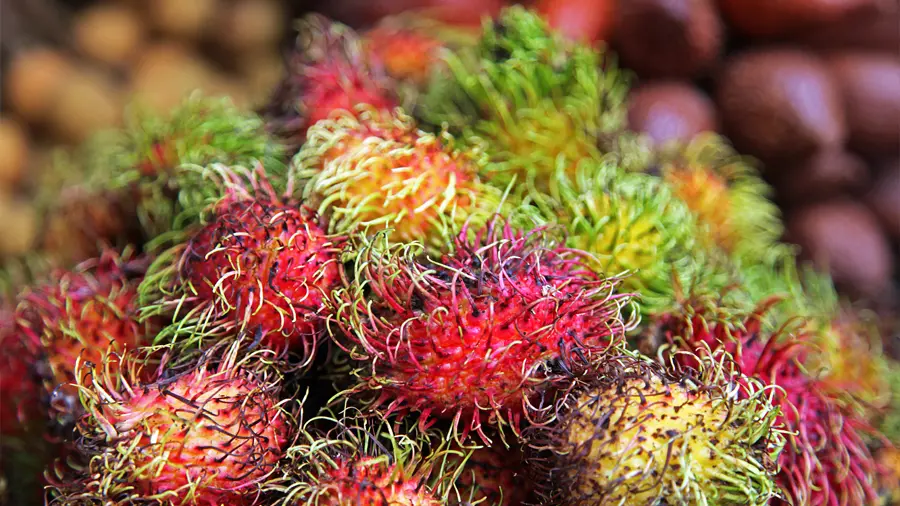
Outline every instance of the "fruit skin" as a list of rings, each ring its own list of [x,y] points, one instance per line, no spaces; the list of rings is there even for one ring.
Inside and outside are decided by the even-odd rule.
[[[704,73],[717,59],[722,48],[723,27],[712,0],[632,0],[620,3],[617,14],[614,46],[622,58],[624,65],[638,73],[643,78],[692,78]]]
[[[541,497],[548,504],[575,505],[637,504],[740,504],[765,505],[779,493],[772,477],[778,468],[774,463],[785,441],[775,421],[778,411],[766,400],[770,394],[758,384],[728,370],[726,356],[704,361],[699,372],[691,374],[672,365],[666,370],[645,359],[624,355],[607,363],[611,365],[598,376],[587,377],[575,388],[560,395],[549,407],[550,426],[537,425],[526,433],[526,440],[534,449],[529,456],[529,464],[541,484]]]
[[[883,234],[875,216],[865,207],[850,200],[841,198],[804,207],[791,213],[787,219],[788,239],[802,246],[802,258],[812,260],[820,268],[826,269],[839,287],[843,287],[860,296],[874,299],[889,290],[893,269],[889,244]]]
[[[550,29],[538,15],[515,5],[504,10],[496,21],[486,26],[477,45],[446,56],[451,77],[433,81],[416,112],[424,123],[439,128],[444,125],[463,142],[479,146],[487,153],[492,163],[486,166],[485,177],[488,183],[503,188],[515,181],[514,190],[518,192],[534,188],[545,189],[557,163],[574,169],[580,161],[599,157],[601,152],[615,152],[616,147],[605,135],[625,129],[625,80],[611,61],[589,46],[568,41]]]
[[[614,293],[619,280],[602,278],[583,267],[584,254],[562,248],[540,229],[526,234],[514,234],[509,225],[496,220],[472,237],[465,229],[456,239],[454,252],[437,262],[417,259],[423,250],[420,244],[388,246],[382,236],[357,248],[356,267],[345,288],[333,292],[339,329],[346,337],[344,345],[356,360],[358,384],[350,393],[372,397],[367,401],[374,406],[387,405],[385,412],[416,412],[420,427],[427,427],[437,419],[451,420],[453,437],[462,441],[473,431],[489,444],[486,427],[517,432],[529,411],[529,402],[546,390],[569,383],[573,370],[592,366],[623,341],[624,333],[636,323],[622,318],[622,307],[630,303],[630,295]]]
[[[724,351],[732,354],[738,371],[767,385],[780,387],[771,400],[782,409],[776,423],[785,425],[789,440],[779,459],[780,471],[777,479],[786,496],[772,504],[808,504],[814,506],[844,504],[856,506],[875,504],[877,500],[874,485],[876,466],[863,437],[875,432],[860,416],[858,411],[840,401],[826,382],[808,373],[800,363],[808,358],[812,339],[807,328],[789,323],[773,332],[764,330],[764,315],[778,299],[762,301],[756,311],[748,315],[735,314],[729,315],[708,301],[697,300],[686,303],[683,314],[673,313],[660,319],[655,330],[677,349],[704,355]],[[686,366],[692,367],[691,361],[682,360]]]
[[[628,117],[629,128],[646,133],[658,145],[674,141],[687,143],[703,132],[716,132],[718,122],[714,105],[711,100],[698,89],[687,83],[675,81],[658,81],[639,86],[630,93]]]
[[[900,115],[900,63],[894,55],[845,52],[829,56],[828,62],[831,73],[841,93],[848,126],[850,147],[869,156],[894,155],[900,150],[900,121],[895,121]]]
[[[288,145],[290,153],[296,152],[305,141],[307,129],[330,116],[335,111],[354,112],[359,104],[367,104],[378,110],[391,110],[400,105],[393,91],[393,84],[380,64],[370,58],[357,34],[348,27],[316,14],[309,14],[300,21],[296,46],[288,62],[287,75],[276,90],[270,103],[262,110],[267,126],[271,130]]]
[[[28,353],[23,337],[15,328],[15,310],[4,303],[0,307],[0,346],[5,351],[0,358],[0,432],[5,438],[20,432],[32,420],[40,418],[39,410],[35,409],[40,398],[40,390],[38,382],[34,380]]]
[[[146,258],[134,257],[127,251],[123,256],[110,250],[99,258],[84,262],[71,271],[58,270],[50,274],[47,280],[24,290],[19,296],[15,316],[15,331],[28,349],[29,357],[38,364],[46,401],[50,404],[50,414],[64,424],[77,404],[78,364],[105,364],[113,374],[117,369],[116,355],[144,344],[156,325],[155,320],[139,321],[138,288],[148,263]]]
[[[456,468],[460,462],[464,464],[456,470],[458,475],[455,481],[449,504],[460,506],[469,505],[514,506],[522,504],[529,504],[534,488],[527,480],[527,476],[522,449],[518,444],[507,448],[499,443],[492,446],[481,446],[470,450],[464,447],[460,448],[459,454],[450,456],[451,467]]]
[[[445,472],[451,473],[456,464],[446,465],[446,459],[457,458],[464,454],[459,451],[448,451],[442,439],[445,435],[432,431],[421,434],[406,433],[404,424],[398,422],[393,428],[390,421],[371,418],[357,407],[345,402],[338,411],[326,408],[321,414],[306,421],[295,444],[287,450],[282,476],[268,485],[268,490],[276,492],[277,506],[297,506],[311,504],[323,506],[351,506],[355,505],[390,506],[439,506],[447,503],[446,479],[440,475]]]
[[[866,201],[881,221],[884,230],[893,240],[895,244],[900,244],[900,208],[897,204],[897,195],[900,195],[900,158],[885,164],[867,196]]]
[[[226,349],[208,353],[205,360],[190,369],[166,370],[161,366],[156,370],[145,354],[130,354],[121,359],[127,366],[123,375],[111,374],[102,368],[95,369],[92,380],[80,384],[81,401],[87,413],[78,420],[80,457],[88,464],[55,478],[48,504],[140,504],[151,503],[214,506],[221,504],[255,504],[263,483],[277,471],[277,464],[290,440],[293,421],[284,401],[279,401],[280,386],[258,363],[258,354],[238,354],[239,346],[234,345]],[[151,381],[141,381],[140,376],[150,376]]]
[[[339,114],[310,128],[307,142],[293,161],[296,178],[303,187],[303,199],[329,220],[329,232],[350,235],[390,229],[389,238],[396,242],[422,241],[434,253],[445,252],[454,235],[468,222],[475,226],[484,224],[495,213],[505,208],[501,190],[481,183],[479,172],[486,162],[478,149],[458,148],[452,136],[445,133],[431,134],[418,129],[414,120],[399,109],[389,113],[361,107],[357,115]]]
[[[843,107],[840,95],[824,62],[808,53],[796,49],[768,48],[748,51],[737,55],[728,60],[716,81],[715,99],[723,122],[723,131],[741,152],[761,158],[766,162],[800,158],[823,149],[842,146],[847,136]]]
[[[864,161],[853,153],[841,149],[828,149],[815,154],[803,162],[786,164],[773,170],[769,173],[780,199],[792,205],[801,204],[830,199],[838,196],[858,194],[869,185],[871,177]]]
[[[175,315],[175,323],[157,336],[157,342],[175,340],[186,346],[200,344],[199,337],[209,341],[232,340],[243,335],[255,336],[254,343],[276,352],[295,351],[300,357],[299,368],[311,364],[325,331],[325,320],[331,317],[324,303],[330,291],[338,286],[341,273],[339,255],[344,243],[344,238],[327,234],[322,221],[315,213],[292,199],[278,197],[263,175],[255,174],[247,182],[239,178],[223,199],[209,210],[206,224],[191,232],[186,243],[175,247],[159,257],[151,267],[141,295],[144,315]]]
[[[718,2],[721,11],[731,25],[747,36],[758,38],[768,38],[788,34],[795,30],[806,28],[815,28],[819,25],[852,17],[856,13],[863,13],[873,10],[876,2],[867,0],[720,0]]]

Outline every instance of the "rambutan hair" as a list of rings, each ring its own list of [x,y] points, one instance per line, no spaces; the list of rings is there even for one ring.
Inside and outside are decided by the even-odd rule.
[[[725,350],[733,355],[740,372],[765,384],[778,387],[772,401],[782,409],[777,423],[783,424],[789,434],[786,446],[779,459],[781,471],[776,478],[785,495],[784,501],[775,504],[808,504],[814,506],[841,504],[856,506],[875,504],[877,500],[875,486],[876,464],[865,442],[868,436],[878,437],[877,431],[864,419],[853,403],[848,404],[820,375],[804,367],[812,350],[813,341],[803,320],[789,322],[774,331],[764,331],[765,314],[777,299],[762,302],[756,311],[748,315],[732,314],[726,319],[710,301],[695,301],[680,312],[661,318],[657,330],[674,348],[704,355]]]
[[[197,362],[173,368],[168,366],[166,349],[146,348],[118,357],[122,367],[116,372],[110,371],[107,364],[83,364],[86,371],[78,376],[79,393],[85,413],[78,421],[77,458],[55,467],[48,475],[52,485],[49,490],[48,504],[193,504],[211,506],[222,504],[255,504],[268,480],[277,475],[279,462],[292,439],[296,407],[292,400],[280,400],[281,379],[265,363],[264,352],[246,353],[235,343],[227,347],[219,346],[208,349]]]
[[[400,242],[422,241],[434,253],[444,252],[465,222],[481,226],[504,206],[504,195],[500,190],[482,183],[478,172],[486,161],[479,150],[458,148],[453,138],[447,133],[433,134],[419,130],[414,120],[399,109],[387,112],[360,105],[356,114],[336,114],[331,119],[319,122],[309,130],[307,142],[292,162],[294,174],[304,187],[303,198],[329,220],[329,231],[342,234],[372,233],[380,229],[390,229],[390,239]]]
[[[451,77],[433,81],[418,110],[424,122],[437,126],[447,125],[452,133],[469,143],[484,146],[492,163],[485,166],[486,182],[504,187],[517,178],[521,188],[543,188],[560,159],[573,170],[581,160],[595,158],[609,151],[602,141],[608,133],[624,129],[626,84],[612,62],[606,61],[595,49],[570,42],[551,30],[537,14],[516,6],[505,9],[496,21],[486,23],[480,40],[474,47],[444,53]]]
[[[205,347],[212,343],[252,336],[250,347],[261,345],[278,353],[290,351],[300,360],[292,366],[303,370],[312,363],[325,334],[325,322],[331,315],[325,302],[331,290],[339,285],[341,276],[340,254],[344,246],[344,238],[326,233],[324,221],[313,211],[292,198],[290,184],[285,197],[278,195],[263,172],[236,173],[223,166],[214,166],[229,183],[224,197],[205,211],[202,225],[189,230],[185,241],[161,254],[151,266],[141,289],[143,317],[164,316],[174,322],[157,335],[157,344],[176,343],[180,350]]]
[[[464,441],[471,430],[487,441],[485,430],[490,425],[502,433],[505,426],[517,434],[523,421],[533,415],[532,401],[546,391],[569,384],[574,370],[589,368],[622,343],[626,332],[638,323],[623,316],[623,308],[631,303],[631,295],[616,292],[620,279],[600,277],[585,267],[586,254],[560,247],[546,228],[523,234],[514,233],[509,224],[497,218],[472,235],[465,227],[456,239],[454,251],[439,261],[421,259],[422,244],[388,244],[384,233],[360,245],[354,258],[355,269],[343,288],[333,292],[337,326],[344,338],[337,339],[356,361],[359,383],[352,392],[374,394],[373,405],[387,405],[385,413],[417,411],[420,427],[427,427],[432,419],[452,420],[452,436]]]
[[[779,494],[773,478],[777,468],[776,459],[784,444],[782,430],[775,421],[779,410],[768,401],[772,390],[735,372],[726,353],[699,360],[697,370],[685,369],[672,362],[665,367],[635,355],[625,354],[605,362],[605,368],[598,374],[587,375],[554,398],[547,398],[546,422],[527,428],[523,435],[529,449],[527,463],[539,485],[539,494],[546,504],[573,505],[639,504],[679,504],[766,505]]]
[[[303,424],[297,442],[287,450],[282,476],[270,484],[269,489],[275,493],[277,506],[291,506],[305,504],[335,506],[363,504],[375,506],[407,505],[412,506],[437,506],[446,504],[449,491],[447,477],[453,473],[444,467],[448,465],[448,457],[463,457],[465,452],[448,450],[442,436],[433,431],[414,434],[404,431],[404,424],[373,418],[345,400],[338,411],[326,409]]]

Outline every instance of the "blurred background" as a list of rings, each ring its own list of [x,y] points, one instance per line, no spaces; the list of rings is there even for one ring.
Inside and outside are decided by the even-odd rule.
[[[788,240],[800,245],[804,256],[830,272],[844,294],[878,308],[888,319],[897,319],[900,296],[900,8],[898,0],[539,0],[528,2],[566,35],[610,47],[636,79],[629,110],[629,124],[659,142],[686,140],[704,131],[723,132],[742,153],[757,159],[785,216]],[[237,104],[260,107],[283,74],[282,55],[293,42],[292,19],[316,10],[364,31],[385,16],[420,8],[445,22],[474,27],[508,3],[503,0],[333,0],[328,2],[263,0],[0,0],[2,96],[0,119],[0,257],[30,250],[41,233],[31,202],[41,169],[48,164],[53,147],[77,144],[97,131],[120,124],[124,105],[133,98],[164,112],[193,89],[231,97]],[[892,335],[887,344],[900,356],[900,337]]]

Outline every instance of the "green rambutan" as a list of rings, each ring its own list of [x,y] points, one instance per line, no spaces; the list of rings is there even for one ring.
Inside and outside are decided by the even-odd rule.
[[[451,239],[466,221],[475,225],[483,224],[503,207],[504,197],[499,190],[481,183],[478,173],[484,162],[479,151],[457,149],[450,134],[433,135],[417,129],[414,120],[398,109],[392,112],[380,112],[370,108],[361,107],[357,116],[345,114],[318,123],[309,130],[307,143],[294,159],[294,170],[298,180],[305,182],[304,199],[328,219],[330,232],[344,235],[389,228],[390,240],[398,242],[423,241],[432,251],[445,252]]]
[[[15,314],[15,331],[27,347],[30,356],[36,363],[54,416],[69,416],[71,409],[77,404],[76,381],[76,365],[79,361],[100,364],[110,357],[109,367],[114,367],[113,355],[139,346],[147,341],[155,322],[150,320],[141,324],[138,320],[138,286],[146,270],[147,259],[134,257],[128,252],[122,255],[109,250],[99,258],[83,262],[71,271],[61,270],[51,273],[46,281],[27,288],[20,294]]]
[[[272,100],[263,113],[266,118],[268,127],[286,142],[293,152],[306,140],[307,129],[338,111],[353,113],[360,104],[367,104],[377,110],[391,110],[399,105],[394,88],[394,84],[387,76],[379,60],[372,61],[358,35],[348,27],[317,14],[308,14],[299,24],[297,28],[299,34],[294,51],[288,61],[288,73],[276,91]]]
[[[442,479],[431,479],[447,452],[441,443],[428,448],[422,443],[430,437],[414,438],[392,429],[387,422],[375,423],[353,408],[345,408],[341,417],[336,418],[328,412],[309,420],[304,426],[298,443],[287,450],[286,472],[281,480],[271,486],[282,498],[276,503],[280,506],[310,505],[323,506],[438,506],[446,504]],[[331,429],[322,428],[323,423]]]
[[[267,479],[274,475],[292,436],[292,416],[286,408],[287,401],[279,401],[280,383],[251,362],[260,360],[256,354],[238,356],[239,346],[233,345],[214,361],[203,361],[191,369],[180,371],[166,370],[162,364],[155,370],[145,357],[135,353],[120,357],[125,367],[116,375],[104,365],[91,368],[92,374],[80,376],[79,388],[85,413],[78,421],[79,457],[88,464],[55,478],[47,504],[159,504],[217,506],[223,504],[255,504]]]
[[[610,368],[561,396],[553,412],[553,422],[526,434],[529,444],[538,450],[533,457],[533,467],[542,483],[542,495],[549,504],[572,505],[651,505],[673,504],[720,505],[767,505],[778,493],[773,477],[777,468],[775,461],[784,441],[774,422],[779,411],[768,403],[766,390],[753,381],[737,381],[726,365],[726,357],[720,357],[721,362],[709,361],[699,375],[677,370],[667,372],[645,360],[626,357],[616,362],[609,361]]]
[[[357,362],[359,382],[353,393],[373,392],[375,405],[387,405],[386,412],[418,412],[419,426],[426,427],[435,419],[452,420],[453,437],[464,440],[472,430],[487,442],[486,427],[510,428],[516,433],[531,412],[530,403],[547,390],[568,384],[573,370],[592,366],[623,341],[625,332],[637,324],[623,318],[623,307],[631,303],[631,295],[616,293],[618,279],[600,277],[584,266],[585,254],[560,247],[543,229],[517,235],[501,220],[495,220],[471,236],[465,228],[456,239],[454,251],[437,261],[420,259],[423,248],[420,243],[389,245],[384,233],[361,245],[355,257],[355,269],[343,288],[333,292],[336,320],[346,339],[341,342]]]
[[[209,210],[204,224],[190,231],[186,241],[163,254],[151,267],[142,289],[144,316],[170,315],[175,323],[159,334],[158,340],[188,338],[181,344],[205,346],[203,342],[221,339],[231,340],[242,335],[256,336],[256,343],[277,352],[290,350],[300,355],[303,367],[311,363],[325,330],[325,320],[330,316],[324,300],[340,283],[341,269],[339,256],[344,239],[326,233],[321,219],[313,212],[292,199],[278,197],[263,175],[258,174],[247,182],[238,181],[229,187],[224,198]]]
[[[446,62],[452,78],[441,77],[433,82],[419,109],[426,122],[436,126],[447,125],[452,133],[472,144],[483,144],[493,163],[485,167],[489,182],[505,187],[514,178],[527,181],[526,187],[544,188],[560,158],[573,170],[581,160],[598,157],[603,150],[597,150],[608,133],[624,129],[625,83],[613,66],[592,48],[570,42],[551,30],[539,16],[520,7],[509,7],[492,23],[487,23],[477,46],[446,54]]]
[[[590,253],[589,265],[599,272],[612,276],[628,273],[622,280],[623,288],[641,294],[640,309],[644,315],[652,315],[675,304],[679,287],[683,286],[692,289],[715,289],[728,283],[732,276],[721,260],[698,249],[695,239],[697,224],[688,207],[674,196],[663,182],[651,175],[621,171],[618,167],[602,161],[583,161],[573,175],[563,166],[557,167],[553,184],[548,192],[532,191],[528,200],[538,208],[538,222],[558,223],[566,229],[568,246]]]
[[[673,194],[684,202],[696,217],[700,225],[698,239],[708,248],[718,248],[740,259],[745,257],[752,263],[764,259],[771,259],[776,255],[783,255],[785,247],[778,244],[783,228],[777,206],[768,200],[772,193],[770,188],[747,162],[739,158],[720,136],[709,134],[694,139],[690,143],[662,156],[661,177],[672,190]]]

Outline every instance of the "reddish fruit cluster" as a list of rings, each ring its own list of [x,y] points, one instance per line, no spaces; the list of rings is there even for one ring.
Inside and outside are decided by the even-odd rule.
[[[794,436],[789,436],[787,449],[781,453],[779,463],[782,469],[776,478],[788,497],[775,503],[820,506],[839,504],[860,506],[877,503],[878,497],[873,485],[876,472],[874,461],[863,438],[868,426],[855,411],[843,405],[822,380],[808,374],[801,364],[810,342],[805,335],[792,335],[789,339],[779,333],[772,334],[764,332],[762,322],[766,311],[776,302],[772,299],[738,326],[708,320],[703,312],[690,316],[670,315],[661,319],[660,328],[668,341],[693,352],[702,353],[724,350],[732,355],[740,372],[765,383],[779,386],[774,400],[783,410],[779,419]]]
[[[617,279],[604,279],[583,267],[581,254],[554,245],[540,229],[522,236],[495,221],[470,240],[468,229],[457,236],[454,253],[437,262],[422,262],[406,247],[381,250],[371,245],[360,252],[357,271],[348,288],[335,292],[339,320],[352,345],[364,358],[360,388],[380,391],[379,403],[390,402],[387,411],[420,411],[420,425],[427,425],[430,417],[453,419],[454,431],[462,421],[464,438],[471,429],[486,439],[482,424],[508,426],[517,431],[531,400],[543,390],[571,380],[571,371],[600,361],[608,349],[620,344],[630,324],[623,320],[622,307],[629,302],[629,295],[613,294]]]

